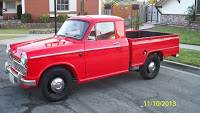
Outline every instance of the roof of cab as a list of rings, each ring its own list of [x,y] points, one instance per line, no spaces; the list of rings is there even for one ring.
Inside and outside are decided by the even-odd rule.
[[[123,21],[124,19],[120,17],[107,15],[87,15],[85,16],[78,16],[70,18],[70,19],[75,20],[81,20],[90,21],[97,22],[102,21],[100,22],[107,21]]]

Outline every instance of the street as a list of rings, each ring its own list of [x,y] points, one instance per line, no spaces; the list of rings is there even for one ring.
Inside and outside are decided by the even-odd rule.
[[[102,79],[80,84],[74,82],[73,90],[68,99],[63,101],[54,103],[48,102],[43,98],[40,92],[39,88],[24,89],[19,86],[13,85],[9,80],[9,76],[4,73],[4,64],[8,59],[5,50],[5,45],[0,45],[0,107],[1,113],[67,113],[198,113],[200,110],[200,75],[195,74],[191,74],[188,72],[177,70],[173,68],[162,66],[158,75],[155,79],[151,80],[143,80],[138,72],[131,72],[124,74]],[[143,101],[176,101],[176,106],[145,106]]]

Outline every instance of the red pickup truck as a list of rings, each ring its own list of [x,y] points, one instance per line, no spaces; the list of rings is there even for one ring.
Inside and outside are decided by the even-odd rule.
[[[73,80],[77,79],[79,83],[85,82],[98,79],[129,72],[134,67],[139,67],[139,72],[144,79],[153,79],[158,74],[160,66],[160,61],[162,61],[163,57],[179,55],[179,35],[148,31],[125,31],[125,26],[123,18],[112,16],[94,16],[79,16],[71,18],[65,21],[58,33],[54,36],[49,38],[29,41],[7,45],[6,51],[9,57],[9,62],[5,62],[5,70],[8,75],[9,72],[10,81],[14,84],[18,84],[25,88],[40,86],[43,96],[52,101],[60,101],[68,96],[72,88]]]

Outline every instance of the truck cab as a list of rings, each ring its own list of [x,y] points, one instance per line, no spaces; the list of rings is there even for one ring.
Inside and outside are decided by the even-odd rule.
[[[80,83],[111,76],[129,72],[131,68],[139,66],[140,73],[144,79],[153,79],[159,73],[160,63],[164,57],[177,55],[179,51],[179,35],[175,35],[171,34],[150,32],[136,31],[125,31],[125,26],[123,18],[112,16],[106,16],[88,15],[86,16],[79,16],[71,18],[65,21],[58,33],[54,36],[49,38],[29,41],[7,45],[6,51],[9,57],[9,62],[5,62],[5,71],[9,74],[10,80],[13,84],[18,84],[25,88],[36,87],[40,86],[41,91],[45,98],[51,101],[58,101],[64,99],[69,95],[72,88],[73,80],[76,79]],[[144,34],[150,34],[148,35],[142,35]]]

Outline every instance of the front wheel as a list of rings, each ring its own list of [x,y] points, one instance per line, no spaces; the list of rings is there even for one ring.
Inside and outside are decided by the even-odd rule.
[[[41,91],[44,97],[48,100],[54,102],[62,100],[66,98],[67,98],[71,91],[72,87],[73,80],[71,75],[69,71],[62,67],[55,67],[46,71],[43,75],[41,79],[40,84]]]
[[[139,69],[141,75],[144,79],[148,80],[152,79],[156,77],[159,71],[160,67],[160,60],[157,55],[150,55],[147,59],[144,65],[140,66]]]

